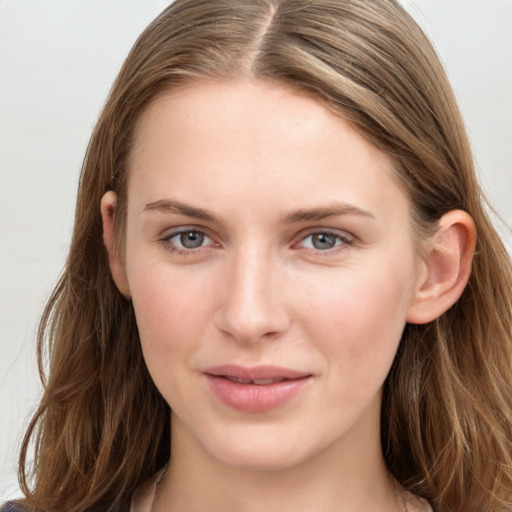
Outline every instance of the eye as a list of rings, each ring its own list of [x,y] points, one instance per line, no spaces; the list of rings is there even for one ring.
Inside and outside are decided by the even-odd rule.
[[[196,231],[186,231],[188,232],[183,232],[171,238],[171,240],[176,239],[175,243],[179,242],[181,246],[187,249],[194,249],[199,247],[203,244],[205,237],[204,233]]]
[[[212,239],[203,232],[196,229],[183,229],[179,231],[171,233],[164,238],[163,240],[171,251],[180,253],[184,253],[191,251],[207,246],[212,245],[213,243]]]
[[[300,245],[304,248],[324,252],[331,250],[344,245],[349,245],[352,243],[352,239],[348,236],[339,233],[328,231],[317,231],[310,234],[303,238]]]

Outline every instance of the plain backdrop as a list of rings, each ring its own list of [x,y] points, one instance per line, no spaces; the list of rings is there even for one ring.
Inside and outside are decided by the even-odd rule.
[[[35,335],[38,318],[63,266],[71,232],[78,174],[88,138],[112,82],[126,54],[140,32],[169,2],[162,0],[0,0],[0,366],[0,501],[19,495],[16,480],[16,460],[22,434],[36,405],[40,390],[35,359]],[[474,148],[482,183],[491,201],[505,222],[496,225],[511,248],[512,236],[506,225],[512,224],[512,0],[402,0],[431,37],[445,64],[459,100]]]

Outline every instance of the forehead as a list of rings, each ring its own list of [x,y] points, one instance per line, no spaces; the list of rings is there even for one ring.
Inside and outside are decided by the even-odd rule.
[[[204,81],[169,93],[155,100],[141,116],[135,134],[135,140],[130,160],[130,189],[137,191],[137,200],[150,202],[163,193],[193,195],[197,200],[214,204],[221,200],[225,202],[244,195],[270,203],[275,199],[284,207],[289,203],[302,202],[301,207],[309,207],[308,202],[340,200],[372,203],[376,206],[391,192],[405,197],[396,183],[391,159],[371,145],[347,122],[314,99],[283,85],[261,81],[221,82]]]

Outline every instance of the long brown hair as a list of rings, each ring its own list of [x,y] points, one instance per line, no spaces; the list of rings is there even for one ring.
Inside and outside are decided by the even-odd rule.
[[[131,51],[114,84],[87,148],[80,181],[73,238],[65,270],[46,308],[39,330],[39,360],[45,391],[24,440],[20,460],[20,481],[30,509],[73,512],[125,507],[133,490],[165,463],[169,455],[169,409],[152,382],[144,364],[131,303],[120,294],[111,279],[102,237],[100,199],[111,188],[119,195],[117,231],[122,244],[127,196],[127,161],[137,120],[151,101],[168,91],[199,79],[234,79],[246,77],[289,84],[351,122],[368,141],[394,158],[396,175],[411,197],[417,234],[432,231],[441,216],[452,209],[463,209],[473,217],[479,234],[470,282],[459,301],[439,319],[426,325],[408,325],[386,384],[382,408],[382,447],[390,472],[407,489],[430,500],[439,512],[506,511],[512,506],[512,274],[509,256],[486,215],[484,199],[475,177],[471,152],[457,105],[441,65],[425,34],[395,0],[176,0],[143,32]],[[27,460],[30,444],[34,441],[35,457],[31,471]]]

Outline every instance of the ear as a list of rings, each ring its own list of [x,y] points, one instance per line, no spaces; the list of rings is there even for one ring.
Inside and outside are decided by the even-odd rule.
[[[473,220],[469,214],[460,210],[453,210],[444,215],[438,222],[438,230],[427,243],[423,263],[426,270],[423,274],[408,311],[407,322],[414,324],[424,324],[434,320],[440,316],[452,306],[460,297],[468,281],[471,271],[471,265],[476,243],[476,228]]]
[[[114,191],[109,191],[103,197],[101,203],[101,211],[103,227],[103,241],[107,251],[108,255],[110,271],[114,281],[118,289],[126,298],[130,298],[130,291],[124,265],[122,259],[117,250],[115,238],[115,221],[117,201],[117,196]]]

